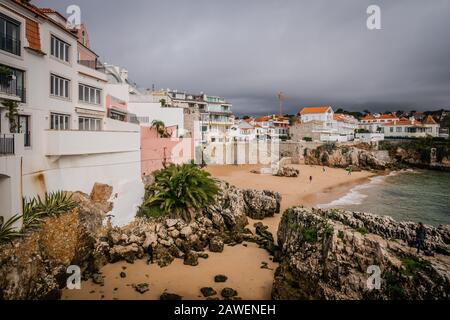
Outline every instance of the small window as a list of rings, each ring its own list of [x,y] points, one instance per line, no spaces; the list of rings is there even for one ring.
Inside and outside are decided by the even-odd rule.
[[[70,96],[69,94],[70,90],[69,88],[70,80],[51,74],[50,81],[50,95],[65,98],[69,98]]]
[[[69,130],[69,123],[70,117],[69,115],[61,114],[51,113],[51,117],[50,128],[52,130]]]
[[[7,16],[0,13],[0,49],[20,57],[21,53],[20,29],[21,25],[20,22],[16,21],[12,19]]]
[[[62,60],[66,62],[69,62],[69,52],[70,46],[69,44],[54,36],[52,36],[51,39],[51,55],[55,57],[60,60]]]

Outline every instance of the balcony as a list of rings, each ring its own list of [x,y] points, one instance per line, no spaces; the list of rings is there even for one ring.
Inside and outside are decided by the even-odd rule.
[[[47,144],[45,154],[48,156],[67,156],[125,152],[140,150],[140,131],[62,131],[48,130],[45,132]]]
[[[0,98],[8,99],[13,100],[19,102],[25,102],[25,94],[26,92],[24,88],[23,89],[21,85],[15,78],[15,76],[8,76],[0,74]]]
[[[94,77],[107,81],[107,78],[105,70],[102,64],[97,60],[78,60],[78,71],[85,74],[94,76]]]
[[[15,153],[15,138],[13,134],[1,134],[0,137],[0,156],[10,155],[14,155]]]
[[[0,49],[15,55],[20,56],[21,54],[21,42],[20,40],[14,39],[7,35],[3,34],[1,35],[0,36]]]

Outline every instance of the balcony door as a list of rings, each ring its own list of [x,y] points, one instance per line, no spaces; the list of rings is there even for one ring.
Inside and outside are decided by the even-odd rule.
[[[23,133],[24,135],[24,146],[26,147],[30,147],[31,145],[31,137],[30,120],[30,116],[26,115],[19,115],[17,118],[18,129],[17,127],[16,133]]]

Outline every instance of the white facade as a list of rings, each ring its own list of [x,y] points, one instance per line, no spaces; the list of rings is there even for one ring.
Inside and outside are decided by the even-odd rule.
[[[111,199],[114,203],[113,222],[124,223],[128,218],[119,215],[118,208],[127,207],[127,214],[133,215],[144,194],[144,190],[140,175],[140,167],[139,126],[129,127],[124,130],[107,129],[114,126],[106,116],[105,95],[106,75],[98,70],[78,63],[78,51],[79,45],[77,37],[54,23],[50,19],[30,11],[24,6],[7,1],[1,1],[0,13],[19,23],[21,54],[14,54],[0,49],[0,64],[23,71],[24,75],[25,101],[20,103],[19,114],[26,118],[20,130],[25,132],[28,140],[21,156],[22,165],[20,178],[22,191],[16,196],[32,197],[56,190],[90,192],[95,182],[110,184],[118,197]],[[26,48],[37,44],[29,43],[25,26],[31,22],[38,25],[39,29],[38,43],[41,51]],[[52,36],[67,44],[68,61],[56,57],[52,50]],[[5,116],[6,110],[0,106],[1,133],[9,132],[9,124]],[[97,131],[82,131],[81,125],[85,120],[88,126],[82,130],[99,130]],[[83,102],[85,95],[90,102]],[[61,78],[56,82],[54,75]],[[80,85],[84,85],[80,93]]]

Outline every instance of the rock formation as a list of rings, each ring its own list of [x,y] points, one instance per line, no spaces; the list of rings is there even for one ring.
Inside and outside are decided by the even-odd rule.
[[[281,177],[298,177],[300,173],[301,172],[297,169],[290,167],[283,166],[278,169],[278,171],[273,175]]]
[[[414,224],[396,222],[390,218],[367,214],[337,210],[326,211],[298,208],[287,209],[284,214],[278,230],[278,243],[281,251],[280,264],[275,274],[272,296],[275,299],[448,299],[450,292],[450,271],[449,240],[450,232],[448,227],[435,228],[427,226],[428,239],[426,244],[434,251],[433,256],[416,256],[415,249],[407,245],[414,237]],[[369,278],[380,270],[380,286],[377,290],[376,278]]]
[[[94,201],[87,195],[78,192],[72,194],[72,199],[78,203],[78,208],[65,214],[45,219],[41,227],[27,232],[24,237],[16,239],[11,243],[2,244],[0,248],[0,300],[22,300],[55,299],[60,297],[60,288],[65,287],[68,275],[67,268],[72,264],[80,267],[82,274],[87,275],[92,274],[107,261],[102,255],[96,255],[95,247],[106,213],[105,208],[110,208],[109,204],[98,199]]]

